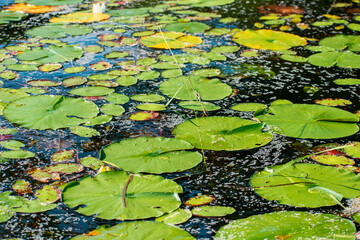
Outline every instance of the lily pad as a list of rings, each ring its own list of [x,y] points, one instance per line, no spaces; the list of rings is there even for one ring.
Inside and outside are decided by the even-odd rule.
[[[96,214],[96,217],[106,219],[118,219],[122,220],[129,219],[139,219],[162,216],[165,213],[170,212],[178,208],[181,203],[178,194],[182,192],[182,187],[173,181],[165,179],[159,176],[149,175],[131,175],[124,171],[109,171],[98,174],[95,178],[86,177],[77,183],[70,184],[63,190],[63,201],[71,208],[79,206],[75,211],[79,212],[86,215],[91,215]]]
[[[323,39],[319,41],[319,45],[335,49],[336,50],[343,50],[347,48],[350,51],[360,51],[360,36],[352,35],[345,35],[339,34],[332,37],[328,37]]]
[[[52,174],[55,173],[62,174],[66,175],[80,172],[83,170],[83,166],[78,164],[70,163],[60,163],[56,164],[48,166],[42,168],[42,170]]]
[[[112,120],[112,116],[106,115],[101,115],[93,118],[87,119],[86,118],[86,122],[83,124],[86,126],[100,125],[111,121]]]
[[[228,96],[233,92],[230,86],[222,82],[218,79],[209,79],[199,76],[182,76],[177,78],[172,78],[167,81],[160,84],[160,91],[167,96],[172,97],[183,100],[197,100],[197,93],[202,100],[217,100],[222,99]],[[196,92],[195,94],[194,89]]]
[[[39,95],[41,96],[31,96],[18,99],[6,105],[3,111],[5,118],[11,122],[27,128],[36,129],[56,129],[76,126],[84,122],[86,118],[90,118],[95,117],[98,113],[98,108],[94,103],[88,102],[83,99],[66,98],[62,96]]]
[[[256,49],[273,50],[273,51],[290,49],[292,47],[299,46],[303,46],[307,43],[306,39],[296,35],[277,31],[261,29],[262,30],[253,30],[247,29],[247,30],[236,33],[233,36],[233,40],[238,43],[245,46]]]
[[[71,149],[69,150],[62,150],[54,152],[51,156],[51,160],[57,162],[61,162],[70,161],[74,160],[75,154],[75,150]]]
[[[231,207],[215,206],[202,206],[200,207],[195,208],[192,210],[192,214],[196,216],[207,217],[216,217],[225,216],[231,214],[235,212],[235,209]]]
[[[26,35],[27,34],[31,36],[36,36],[44,38],[63,38],[68,36],[69,35],[74,36],[78,36],[87,34],[92,32],[92,29],[86,26],[76,25],[46,25],[44,26],[36,27],[26,31]]]
[[[78,73],[86,70],[86,67],[82,66],[74,66],[76,67],[71,67],[64,69],[64,72],[69,73]]]
[[[159,117],[159,113],[155,112],[150,112],[142,111],[140,112],[135,113],[131,115],[130,115],[129,119],[136,121],[144,121],[156,118],[158,115]]]
[[[356,123],[360,120],[357,116],[349,112],[339,109],[331,107],[308,104],[287,104],[283,105],[269,106],[269,113],[263,115],[257,116],[258,119],[273,128],[273,131],[279,134],[297,138],[324,139],[338,138],[352,135],[356,133],[359,129]]]
[[[329,165],[354,165],[355,163],[355,161],[344,156],[340,156],[329,154],[318,154],[320,155],[315,155],[311,156],[312,159],[318,162]]]
[[[344,152],[349,156],[356,158],[360,158],[360,142],[353,142],[351,143],[353,146],[345,148],[344,147]]]
[[[92,169],[96,170],[103,166],[104,166],[103,162],[102,162],[98,159],[94,157],[85,157],[81,159],[80,160],[81,165],[85,166],[83,167],[88,167]]]
[[[65,78],[67,79],[62,80],[62,85],[65,87],[70,87],[82,85],[83,83],[87,82],[87,79],[84,77],[78,76],[74,76],[76,77]]]
[[[334,99],[326,98],[328,99],[316,100],[315,99],[315,103],[318,104],[326,106],[344,106],[352,104],[352,102],[348,100],[344,99]]]
[[[193,149],[193,146],[185,141],[174,139],[159,137],[140,137],[138,138],[132,138],[123,140],[112,144],[106,147],[101,151],[100,160],[122,169],[136,173],[143,172],[160,174],[166,172],[172,172],[183,171],[191,168],[199,164],[202,160],[202,156],[197,152],[183,151]]]
[[[90,65],[90,68],[95,71],[99,71],[106,70],[112,68],[112,65],[110,63],[102,61],[100,61],[96,63]]]
[[[293,211],[282,211],[253,216],[246,218],[236,220],[220,228],[215,237],[215,240],[226,239],[348,239],[353,239],[356,231],[353,223],[347,219],[345,219],[335,215],[315,213],[315,214],[305,212]]]
[[[145,36],[140,39],[140,43],[148,47],[152,48],[163,49],[167,49],[169,48],[174,49],[178,49],[196,46],[202,42],[201,38],[194,36],[189,35],[185,35],[184,33],[169,32],[166,32],[162,33],[157,33],[153,35],[147,36]]]
[[[47,63],[49,64],[44,64],[38,67],[39,70],[43,72],[48,72],[55,71],[61,68],[62,68],[62,64],[56,63]]]
[[[264,145],[268,143],[272,140],[272,134],[268,132],[263,132],[263,125],[259,123],[252,121],[236,117],[225,117],[217,116],[215,117],[206,117],[189,120],[176,126],[172,132],[177,137],[175,138],[187,141],[197,148],[202,149],[206,149],[219,151],[223,150],[230,151],[235,151],[256,148]]]
[[[165,26],[165,30],[175,32],[198,33],[202,33],[206,30],[210,29],[210,26],[206,24],[199,22],[188,22],[186,23],[175,23],[169,24]]]
[[[16,72],[10,70],[6,70],[8,71],[5,71],[1,73],[0,74],[0,78],[3,78],[9,80],[13,80],[19,77],[19,74]]]
[[[114,92],[114,89],[112,89],[105,87],[80,87],[82,88],[78,88],[70,90],[69,93],[74,94],[72,95],[85,96],[93,97],[100,96],[104,96],[110,94]]]
[[[35,157],[35,154],[32,152],[27,151],[23,150],[13,150],[11,151],[6,151],[0,152],[0,158],[17,159],[25,159]]]
[[[50,46],[47,48],[37,48],[30,50],[24,52],[17,55],[16,57],[20,59],[20,60],[35,61],[39,64],[52,63],[68,62],[81,57],[83,52],[82,52],[81,48],[74,46],[67,45],[62,47],[56,46]]]
[[[35,71],[37,70],[37,66],[36,65],[26,64],[10,64],[6,66],[8,67],[7,68],[11,70],[18,71]]]
[[[290,166],[279,165],[272,167],[266,169],[253,175],[250,182],[256,193],[268,200],[276,200],[281,204],[285,204],[294,206],[315,208],[323,206],[330,206],[335,205],[343,198],[353,198],[360,195],[360,184],[356,174],[345,170],[329,166],[325,166],[316,164],[295,164]],[[278,172],[274,174],[271,172]]]
[[[266,109],[267,106],[265,104],[257,103],[242,103],[234,105],[231,108],[232,110],[248,112],[255,112],[259,110],[263,110]]]
[[[40,190],[37,190],[35,193],[36,196],[41,202],[46,203],[53,203],[57,201],[61,198],[61,191],[57,188],[52,186],[46,185]]]
[[[350,68],[360,68],[360,55],[349,51],[342,52],[338,51],[336,52],[323,52],[314,54],[308,57],[308,62],[316,66],[329,67],[331,67],[335,65],[339,67]]]
[[[166,106],[162,104],[148,103],[144,104],[140,104],[135,107],[139,109],[141,110],[150,111],[162,111],[166,110]]]
[[[201,195],[191,198],[184,203],[185,205],[192,206],[198,206],[205,205],[211,203],[214,199],[214,197],[207,195]]]
[[[338,85],[360,85],[360,79],[352,78],[347,78],[343,79],[338,79],[334,80],[334,83]]]
[[[129,55],[129,53],[128,52],[124,52],[115,51],[111,52],[105,55],[105,58],[110,59],[123,58]]]
[[[181,101],[180,103],[179,101],[179,106],[183,107],[184,108],[199,111],[215,111],[220,109],[220,107],[212,103],[207,102],[191,101]]]
[[[112,93],[108,95],[107,94],[106,101],[110,102],[108,103],[120,104],[124,104],[128,102],[129,101],[129,97],[125,96],[127,95],[116,93]]]
[[[164,222],[164,223],[172,225],[184,223],[192,217],[192,214],[190,210],[186,209],[179,209],[175,211],[164,215],[155,219],[156,222]]]
[[[99,53],[105,50],[104,49],[104,48],[97,45],[88,45],[84,47],[83,50],[87,53],[96,54],[94,53]]]
[[[0,145],[4,148],[12,150],[20,150],[20,148],[25,146],[25,144],[19,141],[15,140],[3,140],[5,141],[0,141]]]
[[[136,78],[140,80],[152,80],[158,78],[160,75],[160,73],[156,71],[145,71],[147,72],[142,72],[136,75]]]
[[[72,133],[82,137],[87,137],[100,136],[100,133],[96,130],[92,128],[80,126],[78,126],[70,128],[70,130]]]
[[[179,4],[190,5],[193,7],[206,7],[217,6],[229,4],[234,2],[236,0],[180,0],[176,2]]]
[[[32,192],[30,185],[30,182],[29,182],[25,180],[17,180],[17,182],[16,180],[12,186],[12,189],[19,194],[30,193]]]
[[[137,83],[137,79],[135,77],[131,76],[122,76],[116,79],[116,83],[117,83],[121,86],[129,86],[133,85]]]
[[[42,79],[40,80],[32,80],[27,82],[27,84],[32,85],[30,86],[41,87],[51,87],[60,86],[61,84],[61,82],[57,82],[50,80]]]
[[[165,98],[163,96],[155,94],[137,94],[139,95],[134,95],[130,97],[133,100],[143,102],[157,102],[165,100]]]
[[[108,103],[110,104],[106,104],[102,105],[100,110],[105,114],[115,116],[121,116],[125,111],[125,109],[120,105],[118,105],[114,103]]]
[[[112,227],[105,226],[101,226],[87,234],[71,238],[71,240],[101,240],[105,238],[109,240],[128,239],[147,239],[150,235],[152,239],[172,240],[176,239],[187,240],[196,240],[190,234],[183,230],[177,227],[162,223],[151,221],[135,221],[133,222],[126,222],[116,225]]]

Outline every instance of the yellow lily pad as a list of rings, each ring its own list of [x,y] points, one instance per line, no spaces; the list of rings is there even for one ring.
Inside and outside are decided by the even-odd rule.
[[[169,48],[174,49],[178,49],[197,46],[198,44],[202,43],[202,39],[199,37],[194,36],[190,35],[185,35],[184,33],[174,32],[165,32],[163,33],[157,33],[153,35],[149,36],[145,36],[140,39],[141,44],[151,48],[163,49],[167,49]]]
[[[102,13],[92,13],[74,12],[76,13],[71,13],[64,15],[59,16],[58,18],[54,18],[50,19],[50,22],[57,23],[81,23],[96,22],[106,20],[111,17],[110,16],[110,15]]]

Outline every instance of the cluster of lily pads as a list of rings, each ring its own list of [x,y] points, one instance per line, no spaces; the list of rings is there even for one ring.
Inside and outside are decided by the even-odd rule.
[[[241,103],[232,105],[229,110],[249,113],[249,118],[222,116],[208,116],[209,112],[216,111],[222,108],[212,102],[235,96],[237,91],[225,80],[226,74],[212,64],[232,58],[241,48],[243,58],[252,58],[261,52],[274,51],[284,60],[296,62],[308,62],[316,66],[329,67],[359,68],[360,38],[355,35],[337,35],[322,39],[317,46],[306,46],[311,39],[288,33],[280,25],[290,22],[296,24],[301,22],[302,15],[279,16],[282,14],[269,14],[259,20],[267,20],[254,26],[260,28],[265,26],[280,27],[281,31],[270,29],[249,29],[243,30],[230,27],[217,28],[205,21],[212,20],[225,24],[235,22],[233,18],[221,18],[220,14],[198,11],[199,7],[208,7],[230,4],[235,0],[182,0],[165,2],[152,7],[119,9],[118,3],[111,1],[105,13],[92,13],[89,5],[81,5],[85,10],[52,17],[49,23],[25,31],[30,38],[0,50],[0,76],[3,86],[0,90],[0,106],[5,121],[20,128],[49,131],[61,129],[84,138],[101,137],[102,133],[93,127],[116,123],[125,113],[129,102],[136,104],[137,110],[125,116],[131,121],[144,121],[172,111],[169,106],[193,110],[195,118],[186,118],[171,131],[174,138],[145,136],[125,138],[101,148],[98,158],[88,156],[79,159],[76,150],[61,150],[53,152],[49,164],[27,169],[26,176],[29,180],[20,179],[12,184],[12,190],[0,193],[0,223],[9,220],[17,213],[43,212],[56,208],[61,201],[78,213],[108,220],[138,220],[152,218],[156,221],[130,221],[111,226],[102,226],[86,234],[71,239],[117,239],[123,235],[130,239],[143,239],[152,234],[153,239],[194,239],[190,234],[174,225],[186,222],[193,216],[208,217],[221,217],[235,213],[235,208],[211,205],[213,196],[200,195],[185,202],[183,209],[180,195],[184,190],[178,183],[158,174],[180,172],[194,168],[205,161],[206,151],[241,151],[259,148],[271,142],[275,134],[298,139],[334,139],[355,135],[358,131],[359,115],[334,107],[334,101],[319,100],[314,104],[301,104],[288,101],[274,101],[270,106],[260,103]],[[250,181],[251,186],[257,194],[266,199],[291,206],[313,208],[341,204],[342,199],[356,199],[360,194],[359,178],[355,160],[359,158],[360,142],[351,142],[345,145],[319,148],[312,154],[285,164],[266,168],[254,174]],[[233,221],[219,229],[214,239],[317,238],[355,238],[356,227],[352,221],[335,215],[294,211],[284,211],[253,216]],[[0,12],[0,24],[8,24],[12,21],[20,21],[28,15],[65,10],[68,4],[81,4],[82,0],[25,0],[15,5],[9,6]],[[21,149],[27,146],[20,141],[11,139],[17,130],[13,128],[2,128],[0,134],[4,139],[0,143],[5,150],[0,152],[1,162],[37,158],[35,153]],[[262,77],[270,80],[276,73],[253,65],[244,65],[234,73],[247,77]],[[154,82],[160,94],[121,94],[119,89],[128,89],[142,82]],[[295,55],[291,48],[300,48],[318,52],[306,58]],[[214,41],[220,35],[230,44],[225,46],[206,46],[204,42]],[[360,79],[336,79],[337,85],[358,85]],[[25,86],[15,89],[5,86],[15,81]],[[327,16],[333,24],[348,24],[339,19]],[[296,163],[306,158],[312,159],[318,163]],[[353,23],[347,27],[356,32],[359,24]],[[350,214],[357,221],[359,209]],[[143,51],[147,57],[138,57],[137,51]],[[32,181],[41,184],[41,188],[32,186]],[[69,176],[76,176],[74,181],[68,180]],[[313,26],[327,25],[313,22]],[[83,45],[82,39],[90,39]],[[340,104],[348,104],[340,99]],[[297,225],[305,219],[305,224]]]

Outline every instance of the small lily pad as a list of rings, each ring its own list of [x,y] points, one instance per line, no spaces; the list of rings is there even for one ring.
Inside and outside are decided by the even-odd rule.
[[[54,152],[51,156],[51,160],[57,162],[63,162],[70,161],[74,160],[75,156],[75,150],[71,149],[69,150],[62,150]]]
[[[76,67],[71,67],[64,69],[64,72],[69,73],[78,73],[86,70],[86,67],[82,66],[74,66]]]
[[[360,79],[352,78],[347,78],[343,79],[338,79],[334,80],[334,83],[338,85],[360,85]]]
[[[0,78],[3,78],[9,80],[13,80],[19,77],[19,74],[16,72],[9,70],[5,71],[4,70],[1,74],[0,72]]]
[[[105,166],[103,165],[105,164],[98,159],[94,157],[83,157],[85,158],[81,158],[80,161],[81,165],[85,166],[83,167],[88,167],[95,170],[99,169],[101,166]]]
[[[121,86],[129,86],[133,85],[137,83],[137,79],[135,77],[131,76],[122,76],[118,78],[117,77],[116,82]]]
[[[239,104],[238,104],[231,106],[232,111],[233,110],[247,112],[255,112],[259,110],[263,110],[266,109],[267,106],[265,104],[257,103],[241,103]]]
[[[20,148],[25,146],[25,144],[19,141],[15,140],[3,140],[5,141],[0,141],[0,145],[4,148],[12,150],[20,150]]]
[[[44,64],[38,67],[39,70],[43,72],[49,72],[59,70],[61,67],[62,69],[62,64],[56,63],[47,63],[49,64]]]
[[[206,217],[216,217],[225,216],[231,214],[235,212],[235,209],[231,207],[213,206],[202,206],[200,207],[195,208],[192,210],[192,214],[195,216]]]
[[[70,130],[72,133],[77,135],[81,137],[87,137],[100,136],[100,133],[96,130],[92,128],[80,126],[78,126],[70,128]]]
[[[126,52],[115,51],[111,52],[105,55],[105,58],[110,59],[114,59],[123,58],[129,55],[129,53],[127,52]]]
[[[46,185],[40,190],[37,190],[35,193],[36,197],[42,202],[47,204],[49,203],[53,203],[57,201],[61,198],[61,191],[57,188],[52,186]]]
[[[16,71],[35,71],[37,70],[37,66],[36,65],[26,64],[10,64],[6,66],[7,68],[8,69]]]
[[[12,186],[12,189],[19,194],[30,193],[32,192],[30,185],[30,182],[29,182],[25,180],[16,180]]]
[[[141,43],[146,46],[151,48],[162,49],[167,49],[169,48],[174,49],[178,49],[196,46],[202,42],[201,38],[195,36],[187,35],[183,33],[167,32],[163,32],[165,33],[157,33],[153,35],[147,36],[145,36],[140,39],[140,43]]]
[[[78,86],[83,84],[88,81],[87,80],[85,77],[78,76],[73,77],[67,78],[62,80],[62,85],[65,87],[69,87]]]
[[[148,103],[144,104],[140,104],[135,107],[139,109],[141,110],[150,111],[162,111],[166,110],[166,106],[162,104]]]
[[[89,126],[98,125],[104,124],[111,121],[112,120],[112,116],[108,115],[101,115],[93,118],[87,119],[86,120],[84,124],[85,126]]]
[[[215,198],[209,195],[200,195],[192,198],[191,198],[184,203],[185,205],[190,206],[198,206],[205,205],[211,203],[214,199]]]
[[[150,112],[142,111],[140,112],[135,113],[131,115],[130,115],[129,119],[136,121],[144,121],[149,120],[155,118],[160,114],[156,112]]]
[[[139,95],[134,95],[130,97],[133,100],[143,102],[157,102],[165,100],[165,98],[163,96],[155,94],[137,94]]]
[[[152,80],[158,78],[160,75],[160,73],[156,71],[149,71],[145,72],[142,72],[136,75],[136,78],[140,80]]]
[[[125,109],[120,105],[118,105],[114,103],[108,103],[110,104],[105,104],[101,106],[100,110],[105,114],[115,116],[121,116],[125,111]]]
[[[96,54],[94,53],[99,53],[105,50],[104,49],[104,48],[100,46],[96,45],[88,45],[84,47],[83,50],[87,53]]]
[[[189,220],[192,216],[192,214],[190,210],[186,209],[179,209],[175,211],[164,215],[155,219],[156,222],[164,222],[164,223],[172,225],[179,224],[183,223]]]
[[[0,152],[0,158],[17,159],[25,159],[35,157],[35,154],[32,152],[27,151],[23,150],[13,150],[11,151],[4,151]]]
[[[95,96],[93,97],[100,96],[105,96],[114,92],[114,90],[106,87],[97,87],[93,86],[95,87],[83,87],[70,90],[69,93],[80,96],[88,96],[90,97]]]
[[[355,161],[344,156],[340,156],[328,154],[318,154],[320,155],[315,155],[311,156],[312,159],[318,162],[329,165],[354,165],[355,163]]]
[[[220,109],[220,107],[212,103],[208,102],[190,101],[181,101],[180,103],[179,101],[179,106],[183,107],[184,108],[199,111],[215,111]]]
[[[30,86],[41,87],[51,87],[60,86],[61,84],[61,82],[57,82],[50,80],[43,79],[41,80],[32,80],[27,82],[27,84],[32,85]]]
[[[106,70],[112,68],[112,65],[110,63],[102,61],[100,61],[98,62],[90,65],[90,68],[95,71],[99,71]]]
[[[208,25],[200,22],[188,22],[186,23],[174,23],[166,25],[165,28],[168,31],[177,32],[196,33],[202,33],[210,28]]]
[[[348,100],[344,99],[334,99],[326,98],[328,99],[316,100],[315,99],[315,103],[318,104],[328,106],[344,106],[352,104],[352,102]]]
[[[116,93],[112,93],[108,95],[107,94],[106,101],[110,102],[108,103],[120,104],[124,104],[128,102],[129,101],[129,97],[125,96],[127,95]]]
[[[81,172],[83,170],[83,166],[78,164],[70,163],[60,163],[56,164],[44,167],[42,170],[52,174],[56,173],[66,175],[70,174],[77,173]]]

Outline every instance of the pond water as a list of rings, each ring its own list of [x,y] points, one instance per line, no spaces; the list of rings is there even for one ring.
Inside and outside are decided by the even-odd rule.
[[[333,99],[343,99],[352,102],[342,106],[335,106],[351,113],[359,111],[359,83],[352,85],[340,85],[333,82],[337,79],[358,79],[360,73],[356,61],[357,54],[345,67],[337,65],[341,56],[330,67],[312,63],[310,55],[316,54],[304,46],[319,46],[319,40],[342,34],[357,36],[360,27],[348,28],[349,23],[359,23],[355,18],[360,13],[358,1],[345,1],[348,5],[332,5],[338,2],[323,0],[310,1],[246,1],[236,0],[224,5],[197,7],[193,0],[181,5],[175,1],[108,1],[105,13],[111,16],[108,20],[82,23],[90,29],[90,33],[75,34],[52,38],[44,35],[45,29],[31,33],[36,27],[49,25],[49,20],[70,13],[91,11],[92,1],[86,1],[73,5],[67,5],[56,11],[23,16],[22,20],[0,25],[0,74],[12,71],[14,78],[7,79],[0,75],[3,85],[0,100],[6,116],[1,116],[2,141],[15,140],[24,144],[21,149],[35,153],[32,157],[2,157],[0,164],[0,192],[12,191],[12,195],[35,199],[35,192],[50,184],[63,190],[66,183],[79,180],[88,175],[95,177],[99,170],[88,167],[67,175],[60,172],[60,179],[39,181],[31,175],[32,171],[61,162],[54,160],[54,152],[69,150],[73,155],[64,161],[78,164],[85,157],[101,158],[100,150],[109,144],[129,138],[152,137],[174,138],[173,128],[189,119],[216,116],[237,117],[254,121],[254,111],[233,111],[232,106],[242,103],[261,103],[268,106],[276,100],[288,100],[295,104],[315,104],[316,100],[329,99],[329,104],[334,103]],[[296,206],[266,199],[257,194],[250,184],[250,179],[255,173],[275,165],[284,164],[299,157],[314,153],[316,145],[332,143],[342,145],[360,140],[357,130],[345,136],[325,137],[294,137],[289,134],[276,134],[276,127],[268,125],[261,130],[273,132],[273,139],[266,144],[259,143],[228,151],[221,149],[195,149],[205,157],[197,166],[184,171],[160,174],[163,178],[172,179],[184,189],[179,195],[184,209],[194,209],[183,204],[189,199],[201,195],[209,195],[215,197],[210,205],[232,207],[237,211],[229,215],[216,217],[204,217],[192,216],[188,221],[176,225],[198,239],[212,239],[220,228],[233,220],[266,213],[282,211],[300,211],[314,213],[326,213],[343,216],[341,206],[333,204],[313,208]],[[61,199],[55,202],[56,207],[48,211],[23,213],[5,209],[12,204],[0,204],[0,217],[10,213],[14,216],[0,222],[0,235],[2,239],[68,239],[95,229],[104,224],[114,226],[122,221],[96,217],[91,214],[83,214],[76,211],[79,207],[71,208]],[[32,102],[10,103],[20,98],[16,96],[10,101],[5,89],[14,89],[34,95],[55,95],[81,99],[85,98],[100,108],[113,100],[105,97],[110,93],[82,96],[71,91],[75,88],[105,83],[113,85],[109,88],[122,95],[122,109],[102,109],[103,114],[113,115],[110,121],[86,127],[97,130],[89,137],[76,135],[67,125],[58,127],[47,127],[48,122],[31,122],[38,111],[56,112],[57,108],[45,109],[49,99],[36,99]],[[167,54],[171,60],[171,54],[181,56],[184,66],[180,65],[183,75],[193,76],[195,71],[201,69],[220,69],[218,73],[210,77],[215,77],[228,86],[203,87],[196,86],[203,100],[219,106],[219,110],[205,112],[182,108],[177,95],[182,84],[177,85],[174,98],[164,90],[163,83],[169,80],[163,72],[171,65],[177,69],[172,60],[157,68],[150,64],[160,61]],[[155,33],[168,32],[166,27],[176,22],[200,22],[220,31],[212,35],[209,30],[191,33],[191,26],[184,27],[184,31],[203,40],[200,44],[194,44],[194,40],[188,40],[195,47],[168,50],[165,42],[161,48],[148,47],[136,34],[151,31]],[[275,50],[247,46],[235,42],[233,36],[246,29],[269,29],[301,36],[307,43],[290,46],[288,50]],[[84,51],[79,56],[72,58],[63,52],[52,55],[61,59],[61,69],[53,71],[22,71],[21,63],[36,67],[45,63],[44,58],[21,55],[37,47],[46,48],[69,46],[75,44]],[[94,74],[104,74],[115,69],[132,69],[121,64],[126,61],[133,61],[125,65],[134,65],[134,61],[146,58],[152,59],[143,72],[155,71],[155,77],[141,76],[139,71],[132,74],[105,75],[112,79],[107,83],[103,76],[98,76],[100,81],[70,86],[62,84],[64,79],[75,77],[94,78]],[[133,121],[134,114],[141,111],[136,107],[143,102],[133,99],[123,100],[138,94],[156,94],[165,97],[159,103],[166,106],[166,110],[144,109],[154,115],[152,119],[141,121]],[[29,193],[17,193],[12,189],[16,180],[26,180],[31,186]],[[204,53],[221,46],[234,46],[239,48],[210,57]],[[286,61],[279,56],[297,55],[307,59],[302,62]],[[82,118],[77,113],[88,107],[73,102],[77,112],[69,114],[71,119]],[[103,51],[96,53],[85,52],[86,47],[91,45],[101,46]],[[97,70],[91,65],[100,61],[106,62],[111,68]],[[64,69],[85,65],[85,70],[77,73],[66,73]],[[16,107],[37,105],[40,109],[26,109],[14,113],[10,106]],[[127,53],[120,57],[110,58],[104,57],[114,51]],[[223,88],[228,90],[223,97],[212,97]],[[41,86],[46,84],[41,79],[51,80],[54,86]],[[9,5],[12,1],[0,1],[0,7]],[[349,157],[355,161],[353,166],[360,167],[356,157]],[[318,163],[308,157],[303,163]],[[347,46],[359,45],[360,40],[355,40]],[[123,81],[134,81],[130,75],[139,79],[131,84]],[[346,199],[355,197],[345,197],[339,200],[346,205]],[[53,121],[62,120],[60,115],[54,116]],[[1,151],[10,151],[4,143]],[[127,9],[130,11],[115,12],[120,9]],[[7,133],[6,129],[13,129],[13,133]],[[151,23],[146,30],[144,23]],[[327,22],[321,26],[315,22]],[[309,109],[310,115],[317,110]]]

